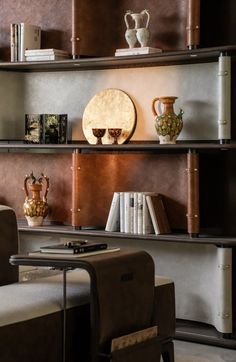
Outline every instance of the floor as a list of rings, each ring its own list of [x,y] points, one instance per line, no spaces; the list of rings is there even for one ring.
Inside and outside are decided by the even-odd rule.
[[[217,347],[200,344],[187,342],[183,341],[176,340],[174,341],[175,351],[175,362],[236,362],[236,350],[228,349]]]

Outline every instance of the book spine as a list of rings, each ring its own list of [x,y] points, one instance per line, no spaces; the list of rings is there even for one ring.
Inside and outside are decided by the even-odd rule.
[[[20,59],[21,61],[25,61],[26,60],[25,55],[25,38],[26,36],[25,31],[25,27],[24,23],[22,23],[20,24],[21,36],[20,53]]]
[[[72,254],[77,253],[79,252],[74,252],[74,250],[72,249],[60,249],[60,250],[56,248],[55,249],[51,248],[52,249],[47,248],[43,249],[45,248],[40,248],[40,252],[44,254],[46,253],[53,254]]]
[[[32,61],[48,61],[59,60],[63,60],[68,59],[68,56],[54,55],[40,55],[36,56],[36,55],[34,56],[23,56],[25,57],[21,60]]]
[[[24,41],[23,30],[22,23],[21,23],[19,24],[18,25],[18,61],[24,61],[25,59],[24,55],[24,51],[22,51],[22,50],[24,46]]]
[[[19,40],[20,38],[19,47],[19,60],[21,61],[25,61],[26,59],[25,54],[25,50],[30,49],[39,49],[41,44],[41,28],[37,26],[32,25],[25,23],[20,23],[19,26]]]
[[[114,192],[110,208],[108,216],[107,221],[105,228],[105,231],[119,231],[120,227],[120,197],[119,192]]]
[[[130,233],[134,233],[134,192],[130,192],[130,198],[129,202],[130,212],[129,210],[130,218]]]
[[[147,205],[145,192],[143,195],[143,228],[142,232],[144,235],[147,234],[153,233],[154,231],[150,215]]]
[[[120,192],[120,232],[124,232],[125,228],[124,230],[124,192]]]
[[[169,222],[167,217],[166,210],[165,208],[163,199],[161,195],[159,195],[161,194],[157,195],[157,199],[159,202],[159,220],[159,226],[161,233],[165,233],[166,234],[171,232],[171,230]]]
[[[124,195],[124,232],[126,233],[130,233],[131,228],[130,221],[130,192],[125,192]]]
[[[67,51],[55,49],[26,49],[25,52],[25,56],[43,56],[52,55],[65,56],[69,56],[69,53]]]
[[[15,60],[15,24],[10,24],[10,50],[11,62],[14,62]]]
[[[76,248],[74,248],[74,252],[71,253],[77,254],[91,252],[100,250],[104,250],[107,249],[107,244],[97,244],[99,245],[95,245],[83,246],[85,247],[81,246]]]
[[[143,195],[140,191],[138,194],[138,213],[137,217],[138,221],[137,230],[138,234],[142,234],[143,232]]]
[[[14,56],[14,61],[17,62],[18,60],[18,24],[14,24],[15,26],[14,25],[15,33],[15,41]]]
[[[133,232],[136,234],[138,234],[138,193],[136,192],[134,192],[134,201],[133,218]]]
[[[146,198],[147,206],[149,210],[153,226],[155,234],[158,235],[160,234],[160,229],[158,224],[157,217],[154,207],[154,205],[153,205],[151,196],[147,195]]]

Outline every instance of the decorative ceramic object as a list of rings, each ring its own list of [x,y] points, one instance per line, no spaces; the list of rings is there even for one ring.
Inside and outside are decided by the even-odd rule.
[[[128,141],[132,136],[136,126],[136,111],[134,103],[128,94],[119,89],[110,88],[100,91],[94,95],[85,108],[82,119],[82,129],[85,137],[90,144],[97,144],[97,139],[92,129],[105,129],[118,128],[122,129],[121,133],[118,139],[118,144],[122,144]],[[104,135],[102,138],[102,144],[112,144],[114,140],[106,131]]]
[[[134,48],[136,44],[137,40],[136,33],[136,29],[127,29],[125,33],[125,38],[129,46],[129,48]]]
[[[182,116],[184,112],[180,109],[179,115],[175,115],[173,105],[175,101],[178,97],[171,96],[167,97],[157,97],[153,99],[152,104],[152,110],[155,117],[156,115],[155,123],[155,127],[160,140],[160,144],[175,144],[176,140],[182,129],[183,125]],[[159,114],[157,112],[155,106],[158,101]],[[163,104],[164,108],[163,112],[161,112],[160,107],[161,104]]]
[[[141,46],[142,47],[146,47],[149,39],[149,30],[146,28],[138,28],[136,31],[136,33],[137,39]]]
[[[118,138],[120,137],[122,130],[121,128],[108,128],[108,132],[110,136],[114,139],[113,144],[118,144]]]
[[[133,48],[138,40],[139,44],[140,42],[141,47],[146,47],[149,37],[149,32],[148,28],[150,17],[149,11],[145,9],[139,13],[134,13],[130,10],[126,11],[125,16],[124,14],[124,19],[126,26],[125,38],[129,46],[129,48]],[[128,22],[129,16],[134,22],[134,27],[132,28],[130,27],[129,20]],[[147,16],[146,23],[145,22],[145,16]]]
[[[96,144],[102,144],[102,138],[105,134],[106,130],[105,128],[92,128],[93,135],[97,138],[97,140]]]
[[[39,226],[43,224],[43,219],[47,216],[48,212],[47,196],[49,188],[49,178],[42,174],[37,180],[34,176],[32,172],[30,175],[26,175],[24,182],[24,188],[26,196],[25,201],[23,206],[24,214],[27,220],[29,226]],[[40,192],[42,191],[44,181],[45,183],[45,190],[44,194],[42,198],[40,196]],[[29,190],[32,194],[32,198],[29,197]]]

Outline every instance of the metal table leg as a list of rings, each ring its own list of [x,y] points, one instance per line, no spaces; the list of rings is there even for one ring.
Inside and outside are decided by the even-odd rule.
[[[66,290],[67,284],[66,286],[67,281],[66,278],[67,268],[63,268],[63,342],[62,346],[63,350],[62,349],[63,357],[63,362],[66,362],[66,318],[67,296],[66,292],[68,291]]]

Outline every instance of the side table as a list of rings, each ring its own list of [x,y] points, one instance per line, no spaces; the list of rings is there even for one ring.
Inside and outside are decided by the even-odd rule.
[[[9,262],[13,265],[23,265],[51,267],[63,270],[63,312],[64,316],[63,331],[63,362],[66,362],[65,344],[66,340],[66,270],[78,268],[86,270],[90,277],[91,300],[90,304],[91,342],[91,361],[94,362],[98,361],[99,353],[108,352],[111,339],[139,330],[146,328],[152,325],[154,294],[154,278],[155,272],[153,259],[147,252],[140,250],[134,250],[124,249],[110,253],[101,253],[94,255],[83,257],[71,257],[66,255],[59,258],[55,255],[48,257],[37,255],[12,255]]]

